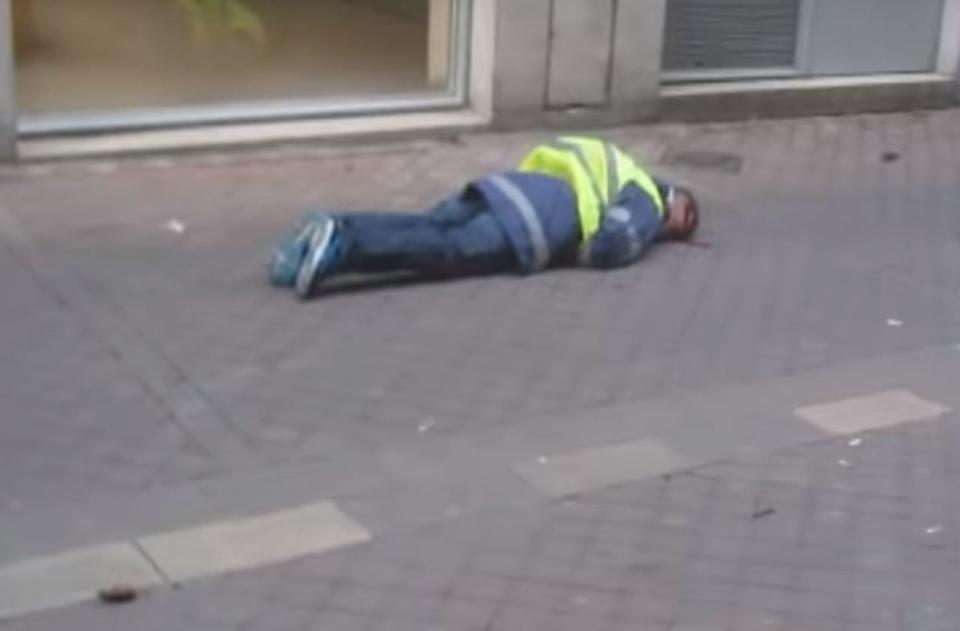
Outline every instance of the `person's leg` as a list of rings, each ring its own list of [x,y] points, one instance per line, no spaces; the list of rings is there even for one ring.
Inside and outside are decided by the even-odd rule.
[[[312,235],[316,227],[316,223],[320,218],[320,214],[312,211],[306,214],[292,229],[285,233],[272,250],[268,266],[268,276],[271,284],[280,287],[293,287],[307,253]]]
[[[448,228],[466,223],[476,215],[486,209],[485,201],[477,196],[469,196],[465,194],[443,200],[428,211],[427,215],[434,224],[442,228]]]
[[[425,218],[422,214],[371,212],[336,215],[311,210],[291,230],[282,237],[272,251],[268,267],[268,274],[271,284],[280,287],[294,287],[303,268],[311,242],[322,235],[317,232],[329,230],[325,223],[331,220],[343,231],[350,233],[355,224],[364,232],[379,232],[391,230],[403,230],[417,227],[425,224]]]
[[[460,276],[506,272],[516,268],[514,252],[502,227],[480,199],[464,200],[460,199],[469,208],[455,209],[466,222],[445,225],[430,215],[405,215],[355,214],[337,217],[329,216],[315,223],[307,253],[297,276],[295,288],[300,297],[307,299],[317,295],[326,279],[340,273],[375,273],[409,271],[436,278],[450,278]]]
[[[464,276],[494,274],[516,271],[517,263],[514,251],[502,226],[492,213],[484,212],[477,215],[464,225],[451,227],[446,233],[450,244],[452,260],[447,262],[449,276]]]
[[[399,212],[366,211],[364,212],[350,212],[333,214],[341,227],[346,230],[352,229],[356,226],[359,230],[368,231],[402,230],[421,227],[428,218],[421,213]]]
[[[426,215],[408,216],[402,221],[384,221],[382,217],[362,214],[344,217],[337,235],[341,240],[342,253],[335,267],[336,272],[376,273],[380,272],[411,271],[435,277],[446,277],[504,271],[514,266],[512,251],[501,227],[492,215],[473,201],[462,208],[448,206],[447,212],[462,217],[465,222],[445,224],[436,220],[432,213]]]
[[[379,211],[343,213],[335,215],[340,223],[349,229],[356,227],[366,232],[386,230],[416,229],[425,227],[428,222],[438,228],[445,229],[466,223],[477,214],[486,209],[484,201],[478,197],[467,198],[462,195],[443,200],[424,213],[385,212]]]

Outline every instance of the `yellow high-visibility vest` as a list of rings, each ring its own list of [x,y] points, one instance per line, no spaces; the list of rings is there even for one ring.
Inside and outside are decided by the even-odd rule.
[[[615,202],[621,191],[627,184],[634,183],[650,196],[662,218],[665,212],[664,201],[652,177],[629,156],[614,145],[598,139],[575,137],[563,137],[554,142],[537,147],[526,156],[519,167],[521,171],[545,174],[562,178],[573,188],[577,201],[583,242],[589,240],[598,230],[606,209]]]

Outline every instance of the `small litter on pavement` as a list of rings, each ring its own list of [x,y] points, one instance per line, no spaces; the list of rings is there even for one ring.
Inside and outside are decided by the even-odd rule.
[[[863,439],[861,438],[853,438],[855,439],[851,439],[848,443],[848,446],[853,447],[858,447],[862,445],[863,443]]]
[[[882,154],[881,158],[883,163],[890,163],[898,161],[901,157],[901,153],[894,151],[887,151]]]
[[[943,531],[943,525],[937,525],[927,528],[925,531],[927,535],[933,535],[938,534]]]
[[[838,464],[842,467],[849,467],[853,466],[851,462],[847,460],[843,459],[839,459],[841,460],[838,460]]]
[[[107,604],[120,604],[132,602],[138,598],[139,594],[138,590],[131,585],[118,583],[99,590],[97,594],[100,601]]]
[[[902,327],[904,323],[903,322],[902,320],[891,318],[886,321],[888,326],[896,328]]]
[[[178,234],[183,234],[186,229],[186,225],[182,222],[178,220],[174,219],[169,221],[165,224],[165,228],[169,231]]]
[[[430,431],[435,427],[436,423],[433,419],[428,418],[423,421],[418,427],[418,434],[424,434]]]
[[[758,510],[757,510],[752,514],[752,519],[756,521],[770,517],[776,514],[776,509],[770,507]]]

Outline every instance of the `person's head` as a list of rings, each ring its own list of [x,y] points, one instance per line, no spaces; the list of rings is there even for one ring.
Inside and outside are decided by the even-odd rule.
[[[665,235],[668,239],[677,240],[690,240],[694,235],[699,225],[699,205],[694,195],[690,190],[680,187],[672,186],[667,190],[664,226]]]

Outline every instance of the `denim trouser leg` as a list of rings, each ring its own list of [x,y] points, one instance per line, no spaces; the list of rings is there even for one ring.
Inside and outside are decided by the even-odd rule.
[[[395,214],[361,213],[341,216],[341,234],[344,246],[344,254],[337,271],[368,273],[411,271],[434,277],[449,277],[502,272],[514,269],[515,265],[512,249],[499,223],[478,201],[463,202],[456,198],[437,207],[428,214]]]

